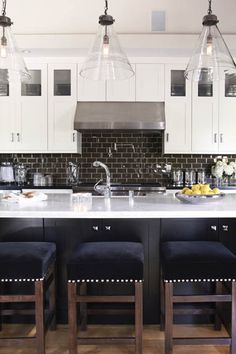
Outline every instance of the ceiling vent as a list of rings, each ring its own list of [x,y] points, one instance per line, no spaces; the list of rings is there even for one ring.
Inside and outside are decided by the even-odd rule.
[[[152,32],[164,32],[166,29],[166,12],[164,11],[152,11]]]

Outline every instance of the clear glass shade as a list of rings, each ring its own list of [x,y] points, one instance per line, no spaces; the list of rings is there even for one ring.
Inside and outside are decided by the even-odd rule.
[[[0,26],[0,83],[4,83],[15,82],[19,80],[23,82],[27,82],[31,77],[26,67],[22,54],[16,45],[10,26],[6,27]]]
[[[207,83],[217,80],[224,79],[225,74],[236,74],[236,68],[235,63],[219,30],[217,25],[208,26],[204,25],[196,47],[192,56],[189,62],[185,72],[185,77],[194,81],[201,81]]]
[[[82,77],[93,80],[122,80],[127,79],[133,76],[134,72],[130,63],[126,55],[123,51],[120,45],[118,37],[114,29],[114,25],[110,25],[106,26],[102,25],[99,25],[99,29],[92,47],[85,62],[84,63],[81,69],[80,74]]]

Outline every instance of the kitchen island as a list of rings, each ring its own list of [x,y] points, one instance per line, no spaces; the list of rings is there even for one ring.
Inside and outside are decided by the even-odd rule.
[[[85,241],[133,241],[142,242],[145,254],[144,285],[144,323],[159,323],[159,279],[160,274],[159,259],[160,242],[164,240],[220,240],[236,254],[236,194],[229,194],[217,201],[200,205],[183,204],[175,198],[174,192],[161,195],[153,195],[142,197],[135,197],[133,201],[126,197],[114,197],[107,201],[102,197],[93,197],[91,208],[87,210],[72,201],[71,196],[66,194],[50,194],[47,201],[37,202],[27,202],[20,204],[0,201],[0,241],[37,241],[54,242],[57,247],[57,314],[58,322],[63,323],[67,322],[67,298],[66,275],[66,264],[69,257],[76,244]],[[98,321],[117,323],[117,318],[102,318]],[[127,317],[127,323],[133,318]],[[90,289],[93,291],[94,284]],[[123,317],[120,321],[124,323]]]
[[[236,194],[226,194],[224,198],[204,204],[193,205],[189,204],[185,204],[177,200],[173,192],[168,192],[164,194],[151,194],[143,197],[139,196],[130,200],[128,197],[113,197],[109,200],[99,196],[92,197],[92,205],[90,209],[77,204],[72,201],[71,195],[67,194],[57,194],[55,191],[55,194],[50,194],[47,201],[37,202],[33,202],[29,199],[22,203],[16,203],[4,201],[0,201],[0,217],[12,218],[16,217],[27,218],[67,218],[86,219],[101,218],[114,219],[144,218],[148,219],[159,218],[189,218],[232,217],[236,217]]]

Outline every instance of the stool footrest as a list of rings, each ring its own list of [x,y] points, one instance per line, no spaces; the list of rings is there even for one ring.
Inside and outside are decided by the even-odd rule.
[[[77,296],[77,302],[86,303],[102,303],[106,302],[107,303],[134,303],[135,301],[135,297],[133,296],[88,296],[84,295],[86,296]]]
[[[27,343],[27,346],[34,346],[36,343],[36,337],[22,337],[18,338],[12,337],[13,338],[9,337],[5,338],[0,338],[0,346],[3,347],[10,347],[26,345]]]
[[[209,345],[207,344],[216,345],[231,345],[231,338],[225,337],[203,337],[205,338],[197,337],[189,337],[187,338],[173,338],[173,344],[178,345]]]
[[[82,338],[77,338],[78,345],[79,344],[83,345],[86,344],[97,345],[101,344],[105,345],[122,344],[135,344],[135,337],[102,337],[94,338],[88,337],[84,337]]]
[[[23,302],[35,302],[36,300],[36,299],[35,295],[0,295],[0,302],[3,303]]]
[[[232,300],[232,296],[230,295],[190,295],[184,296],[178,295],[180,296],[173,296],[172,301],[175,303],[185,303],[204,302],[231,302]]]

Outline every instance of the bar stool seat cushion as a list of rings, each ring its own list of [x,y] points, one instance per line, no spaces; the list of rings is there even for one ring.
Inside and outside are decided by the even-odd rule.
[[[142,244],[137,242],[89,242],[80,244],[75,250],[67,266],[68,278],[69,281],[143,281],[143,275],[144,253]]]
[[[208,241],[171,241],[161,243],[161,259],[163,275],[165,281],[171,281],[175,282],[184,281],[217,281],[228,280],[230,281],[236,279],[236,256],[220,242]]]
[[[0,281],[34,281],[37,279],[43,279],[47,272],[50,265],[55,261],[56,255],[56,248],[55,244],[51,243],[43,242],[0,242]]]

